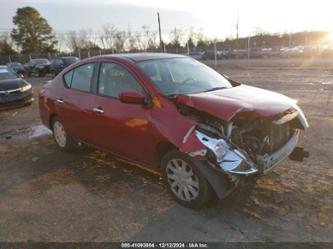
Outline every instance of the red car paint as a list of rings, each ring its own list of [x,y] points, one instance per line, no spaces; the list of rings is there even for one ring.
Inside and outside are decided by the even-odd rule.
[[[194,152],[206,149],[195,137],[190,129],[197,124],[197,120],[190,116],[184,116],[179,112],[175,103],[166,97],[162,96],[147,76],[137,67],[136,62],[141,60],[150,59],[181,57],[176,55],[160,54],[123,54],[125,55],[100,56],[81,61],[68,67],[61,73],[40,92],[39,101],[40,114],[43,124],[49,127],[52,118],[55,114],[61,119],[68,133],[78,140],[91,145],[111,152],[120,158],[152,168],[156,167],[156,156],[160,148],[164,146],[171,146],[187,153]],[[241,85],[229,89],[189,95],[178,96],[176,102],[195,108],[227,121],[231,120],[236,114],[243,110],[248,110],[260,116],[269,116],[286,110],[293,106],[293,102],[285,96],[256,88]],[[129,70],[129,71],[149,94],[153,103],[149,106],[145,105],[124,103],[117,99],[100,96],[94,93],[87,93],[67,88],[64,83],[63,77],[65,73],[78,66],[89,63],[98,63],[101,62],[111,62],[121,65]],[[103,107],[104,114],[95,113],[92,109]],[[190,134],[187,141],[183,141],[186,134]]]
[[[177,102],[194,108],[201,111],[204,111],[212,115],[220,118],[226,121],[230,121],[235,115],[241,111],[250,112],[254,115],[265,117],[272,116],[283,112],[294,106],[294,102],[289,98],[283,95],[262,89],[244,85],[240,85],[232,88],[196,94],[181,96],[177,96]]]

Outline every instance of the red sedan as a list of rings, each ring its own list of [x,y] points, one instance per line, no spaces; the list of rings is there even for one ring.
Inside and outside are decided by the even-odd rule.
[[[238,83],[217,72],[205,65],[191,58],[179,55],[142,53],[100,56],[83,60],[68,67],[42,89],[39,96],[39,105],[42,122],[53,131],[54,139],[60,150],[69,151],[75,149],[79,142],[109,151],[114,155],[135,165],[140,165],[150,170],[161,174],[170,193],[177,201],[186,206],[196,208],[202,206],[214,195],[221,199],[225,197],[244,179],[254,179],[271,171],[274,166],[288,157],[300,161],[309,154],[302,148],[296,147],[300,132],[308,127],[306,119],[294,100],[280,94]]]

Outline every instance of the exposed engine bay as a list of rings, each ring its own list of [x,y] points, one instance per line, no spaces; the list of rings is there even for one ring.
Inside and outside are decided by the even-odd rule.
[[[239,113],[231,121],[227,122],[216,118],[188,107],[181,106],[179,110],[185,115],[194,115],[201,122],[186,134],[186,138],[190,138],[190,133],[194,133],[196,138],[208,149],[206,150],[186,151],[191,156],[205,158],[211,166],[230,174],[249,175],[257,173],[261,175],[267,174],[276,164],[295,153],[297,153],[296,159],[301,160],[309,154],[297,146],[300,130],[308,127],[307,122],[301,110],[296,108],[292,108],[280,114],[268,117],[260,117],[253,115],[249,112]]]

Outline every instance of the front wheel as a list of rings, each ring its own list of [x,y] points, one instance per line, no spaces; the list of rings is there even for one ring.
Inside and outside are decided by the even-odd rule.
[[[199,208],[205,205],[209,201],[211,194],[211,190],[208,183],[206,179],[199,170],[194,160],[188,156],[178,151],[171,151],[166,154],[163,158],[161,164],[162,175],[164,182],[170,193],[179,203],[187,207],[194,208]]]
[[[55,117],[52,121],[52,126],[53,136],[56,143],[59,149],[63,151],[72,151],[74,150],[78,147],[78,143],[67,133],[62,123],[58,117]]]

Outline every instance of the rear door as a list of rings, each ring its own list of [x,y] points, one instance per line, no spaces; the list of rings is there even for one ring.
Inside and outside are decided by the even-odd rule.
[[[95,67],[96,63],[90,63],[81,65],[70,71],[65,74],[63,79],[64,83],[64,90],[60,97],[56,101],[58,111],[57,111],[65,127],[66,131],[74,137],[82,141],[89,143],[92,141],[91,136],[91,120],[93,113],[91,109],[91,89]]]

